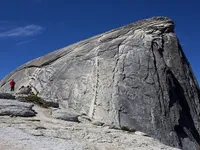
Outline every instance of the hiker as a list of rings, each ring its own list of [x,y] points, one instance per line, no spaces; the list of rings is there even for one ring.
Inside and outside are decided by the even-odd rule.
[[[16,84],[13,78],[10,83],[10,89],[11,87],[10,91],[14,91],[15,89],[15,84]]]

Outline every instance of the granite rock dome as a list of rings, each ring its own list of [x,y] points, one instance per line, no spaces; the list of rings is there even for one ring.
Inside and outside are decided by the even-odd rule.
[[[15,79],[17,89],[23,86],[31,85],[38,91],[40,96],[49,101],[57,102],[64,109],[72,109],[78,113],[82,113],[86,114],[93,119],[121,128],[132,128],[146,133],[162,141],[163,143],[186,150],[197,149],[200,143],[200,103],[200,94],[199,87],[188,61],[182,49],[178,39],[174,31],[174,23],[171,19],[164,17],[153,17],[153,18],[142,20],[128,25],[102,34],[55,51],[44,56],[31,61],[21,66],[5,77],[0,83],[0,92],[7,92],[9,89],[9,83],[10,79]]]

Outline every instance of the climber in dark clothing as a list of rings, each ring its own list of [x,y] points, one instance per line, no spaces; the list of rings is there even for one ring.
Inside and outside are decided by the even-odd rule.
[[[10,83],[10,89],[11,87],[10,91],[14,91],[15,89],[15,84],[16,84],[13,78]]]

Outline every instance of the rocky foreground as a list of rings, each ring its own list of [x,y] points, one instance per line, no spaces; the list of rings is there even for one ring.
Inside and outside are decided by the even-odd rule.
[[[0,116],[0,126],[0,149],[3,150],[179,150],[160,143],[159,141],[147,136],[146,134],[138,131],[134,132],[122,131],[123,130],[112,129],[108,126],[97,122],[91,122],[83,117],[78,118],[83,122],[77,122],[67,121],[56,119],[52,117],[52,112],[58,110],[54,108],[43,108],[37,105],[21,102],[16,101],[18,100],[10,100],[0,99]],[[33,116],[33,112],[35,112],[37,116]],[[5,107],[2,106],[7,106],[7,110]]]

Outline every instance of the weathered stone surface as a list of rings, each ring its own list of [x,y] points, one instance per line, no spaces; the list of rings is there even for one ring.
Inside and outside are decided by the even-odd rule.
[[[15,96],[13,94],[7,93],[0,93],[0,99],[15,99]]]
[[[7,81],[14,78],[17,83],[17,88],[23,85],[31,85],[35,87],[41,96],[46,97],[48,100],[58,102],[60,106],[67,109],[71,108],[78,113],[84,113],[93,119],[122,128],[132,128],[146,133],[156,138],[169,145],[182,148],[185,150],[196,149],[200,143],[200,116],[200,93],[198,85],[178,40],[174,32],[174,24],[172,20],[164,17],[154,17],[154,18],[143,20],[129,25],[94,37],[61,49],[29,62],[18,68],[3,79],[0,83],[0,92],[6,92],[10,89]]]
[[[17,95],[16,98],[18,101],[25,102],[29,102],[33,103],[37,105],[41,105],[40,106],[48,108],[49,107],[59,108],[59,104],[55,102],[49,101],[47,101],[43,99],[40,97],[33,95],[27,95],[21,94],[23,95],[19,94],[21,95]]]
[[[136,131],[135,133],[136,135],[145,136],[149,136],[147,134],[139,131]]]
[[[56,138],[46,137],[39,135],[29,134],[19,129],[11,128],[8,127],[4,128],[0,128],[1,135],[0,136],[0,149],[3,150],[37,150],[35,149],[42,150],[66,150],[67,147],[67,150],[82,150],[82,146],[76,141],[65,141],[64,139],[60,139]]]
[[[34,149],[42,150],[40,149],[49,150],[179,150],[160,143],[158,140],[149,137],[145,137],[142,135],[137,135],[137,134],[119,130],[109,129],[103,126],[99,127],[86,123],[88,124],[81,123],[64,121],[55,119],[49,118],[50,113],[48,109],[42,108],[38,106],[33,107],[37,112],[37,116],[29,118],[19,117],[13,118],[6,116],[0,116],[1,123],[0,124],[0,150],[36,150]]]
[[[29,104],[21,102],[14,100],[12,100],[0,99],[0,115],[9,115],[14,116],[29,117],[35,116],[36,112],[32,109],[33,105],[34,104]]]
[[[33,94],[32,90],[30,86],[25,86],[27,87],[24,86],[20,87],[20,88],[17,92],[16,94],[22,94],[29,95],[33,95]]]
[[[78,114],[68,110],[56,109],[58,110],[53,110],[52,113],[52,117],[58,119],[59,119],[67,121],[79,122],[78,117],[81,115],[78,115]]]
[[[97,121],[93,120],[95,121],[92,121],[92,124],[98,126],[103,126],[105,124],[103,122]]]
[[[83,115],[82,115],[78,116],[78,118],[79,122],[84,123],[91,123],[91,118],[87,116]]]

